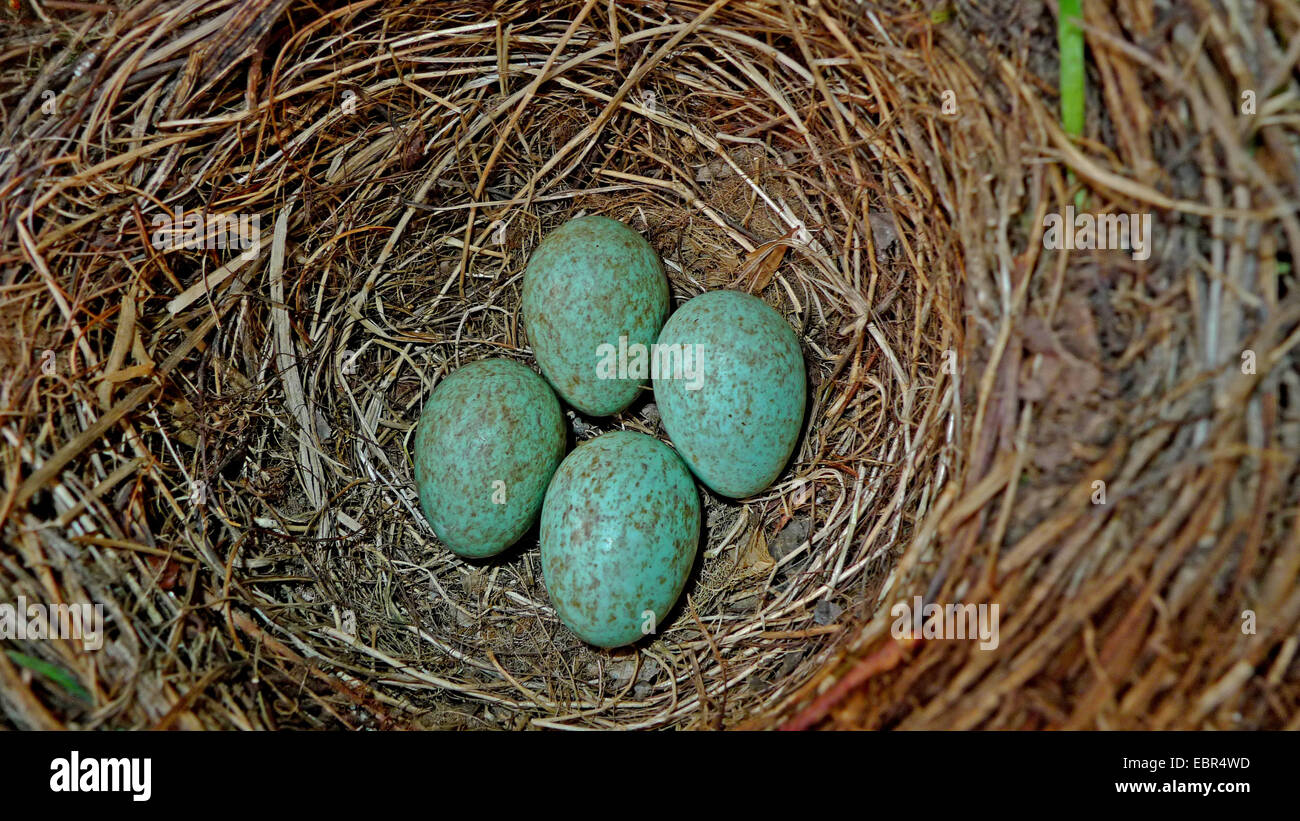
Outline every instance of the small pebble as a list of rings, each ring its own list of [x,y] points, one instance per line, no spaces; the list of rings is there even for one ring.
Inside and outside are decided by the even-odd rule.
[[[772,558],[778,561],[796,550],[808,539],[812,528],[811,520],[806,517],[791,520],[768,544],[768,551]]]
[[[658,427],[661,421],[661,417],[657,406],[653,403],[648,403],[642,411],[642,416],[650,426]]]
[[[813,616],[815,623],[822,626],[830,624],[843,613],[843,608],[839,605],[831,601],[823,600],[816,605],[814,609]]]

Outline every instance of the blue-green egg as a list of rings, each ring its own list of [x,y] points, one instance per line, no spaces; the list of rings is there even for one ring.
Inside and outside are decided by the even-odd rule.
[[[535,250],[525,270],[522,289],[523,320],[536,359],[544,376],[566,402],[586,414],[600,416],[617,413],[630,405],[644,388],[649,373],[648,348],[653,344],[669,312],[669,287],[658,257],[645,239],[620,221],[593,214],[574,219],[549,234]]]
[[[770,486],[788,462],[800,435],[806,400],[806,374],[799,342],[789,323],[762,300],[740,291],[720,290],[703,293],[682,305],[666,322],[656,345],[655,399],[665,429],[680,455],[699,480],[724,497],[745,498]]]
[[[651,436],[631,431],[615,431],[600,436],[575,448],[558,468],[546,493],[539,530],[543,577],[550,599],[563,623],[587,643],[608,648],[627,645],[655,631],[680,595],[694,562],[699,541],[701,517],[699,495],[688,470],[671,448]]]
[[[421,509],[436,535],[453,552],[468,559],[496,555],[516,542],[536,521],[549,482],[565,453],[566,428],[559,403],[546,381],[524,365],[505,359],[488,359],[467,364],[448,375],[435,388],[422,411],[413,441],[412,460]]]

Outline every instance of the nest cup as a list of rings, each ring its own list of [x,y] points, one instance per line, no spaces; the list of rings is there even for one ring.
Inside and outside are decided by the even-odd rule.
[[[0,661],[4,714],[19,727],[467,727],[472,728],[1294,726],[1298,540],[1283,511],[1296,503],[1296,415],[1284,399],[1298,309],[1287,276],[1295,192],[1249,169],[1297,167],[1272,143],[1296,134],[1284,119],[1251,160],[1221,144],[1179,176],[1161,172],[1160,159],[1191,141],[1195,125],[1175,114],[1154,125],[1117,93],[1186,63],[1176,30],[1102,14],[1088,138],[1075,144],[1057,126],[1050,11],[1017,12],[1018,32],[974,10],[934,13],[915,4],[743,2],[572,3],[537,12],[472,3],[384,3],[327,12],[276,2],[153,17],[145,4],[111,19],[85,14],[94,62],[55,47],[7,127],[25,140],[0,169],[29,188],[9,205],[6,282],[51,283],[20,292],[20,341],[5,352],[26,378],[8,383],[6,543],[16,547],[0,576],[10,598],[102,601],[110,617],[101,656],[72,641],[28,642]],[[703,291],[732,287],[760,296],[796,329],[810,377],[807,417],[794,458],[771,488],[739,502],[701,491],[705,518],[698,561],[676,609],[640,644],[611,652],[585,645],[556,619],[542,582],[535,529],[495,559],[467,563],[440,545],[417,508],[409,453],[419,410],[437,382],[465,362],[501,356],[534,366],[519,310],[523,267],[542,236],[579,214],[607,214],[643,234],[663,259],[675,307]],[[1043,216],[1065,209],[1082,189],[1092,212],[1152,213],[1166,240],[1147,262],[1044,247]],[[995,641],[900,635],[895,606],[937,602],[1001,607]],[[624,413],[596,420],[566,410],[574,444],[618,428],[666,438],[650,390]],[[1228,116],[1207,75],[1161,91],[1161,107],[1185,97],[1207,118]],[[198,43],[184,60],[157,44],[133,61],[123,44],[184,30]],[[232,216],[247,248],[215,241],[232,223],[204,218],[198,244],[173,239],[191,214]],[[1156,43],[1148,60],[1100,46],[1127,26]],[[34,185],[61,140],[79,140],[71,162]],[[1220,183],[1213,151],[1245,165],[1236,189]],[[1188,246],[1225,265],[1228,288],[1187,257]],[[1253,606],[1268,618],[1256,634],[1241,634],[1236,614]],[[1248,376],[1229,367],[1249,345],[1261,364]],[[41,90],[67,94],[43,117]]]
[[[834,120],[864,141],[869,132],[860,103],[835,98],[836,115],[801,129],[786,114],[806,104],[817,80],[804,61],[755,36],[755,24],[779,28],[783,20],[681,10],[662,26],[649,6],[616,10],[617,42],[609,37],[606,18],[592,10],[565,44],[567,23],[514,22],[508,36],[489,28],[459,36],[443,60],[501,52],[509,73],[502,83],[496,61],[479,56],[476,73],[430,87],[454,106],[481,110],[455,140],[425,142],[407,199],[409,222],[386,254],[379,235],[370,246],[374,282],[335,294],[372,320],[348,325],[341,309],[338,334],[319,354],[328,364],[360,349],[350,373],[327,370],[312,396],[344,450],[322,446],[323,496],[339,494],[352,481],[369,478],[330,504],[364,526],[355,536],[318,516],[304,558],[338,581],[328,603],[355,614],[356,636],[332,622],[323,603],[298,631],[330,630],[331,651],[407,680],[428,724],[636,727],[733,725],[794,694],[849,625],[868,619],[917,506],[938,490],[927,476],[900,501],[892,466],[909,460],[929,470],[943,443],[944,414],[933,378],[940,352],[955,336],[949,303],[914,293],[912,263],[931,273],[951,268],[880,200],[886,181],[867,151],[842,144]],[[586,645],[557,620],[543,584],[535,531],[492,562],[467,563],[450,555],[411,511],[410,430],[431,387],[459,365],[485,357],[507,356],[535,367],[519,311],[522,269],[543,236],[581,213],[616,217],[646,237],[664,261],[675,307],[702,291],[731,287],[758,294],[792,324],[801,342],[809,371],[809,407],[798,451],[775,485],[741,504],[701,489],[705,519],[698,560],[679,605],[637,646],[612,653]],[[648,386],[642,398],[616,417],[590,418],[568,409],[575,444],[618,428],[666,437]],[[429,112],[425,133],[458,120],[454,111]],[[553,78],[533,86],[550,58]],[[380,102],[365,95],[356,116]],[[903,435],[904,418],[925,429]],[[348,466],[336,475],[325,465],[334,459]],[[296,601],[302,592],[285,588],[281,600]],[[909,261],[902,244],[921,245]]]

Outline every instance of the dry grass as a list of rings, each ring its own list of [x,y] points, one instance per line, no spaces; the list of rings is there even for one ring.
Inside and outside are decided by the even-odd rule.
[[[1297,354],[1300,317],[1289,250],[1297,244],[1300,18],[1288,1],[1189,7],[1170,20],[1146,18],[1133,3],[1086,4],[1093,89],[1087,138],[1072,145],[1055,123],[1048,10],[1008,23],[1000,3],[964,7],[939,24],[917,3],[714,2],[434,3],[367,2],[325,13],[304,3],[141,2],[109,18],[100,8],[39,5],[48,19],[4,23],[0,94],[7,149],[0,153],[0,310],[15,330],[3,343],[0,601],[102,601],[111,624],[106,648],[86,653],[76,641],[14,641],[0,657],[0,706],[16,727],[975,727],[1284,727],[1300,722]],[[611,214],[643,232],[664,258],[677,304],[710,287],[746,287],[783,312],[802,338],[812,386],[809,425],[793,464],[774,487],[743,504],[705,495],[707,546],[682,604],[652,642],[612,654],[584,646],[557,621],[542,588],[535,538],[489,563],[466,564],[439,546],[416,509],[406,448],[423,398],[451,368],[488,355],[532,361],[518,314],[520,272],[541,235],[579,212]],[[1066,168],[1086,185],[1088,211],[1154,214],[1156,247],[1146,263],[1119,251],[1045,251],[1042,218],[1075,201]],[[1000,604],[1000,645],[891,639],[889,606],[915,597]],[[154,247],[153,218],[176,210],[258,216],[262,242],[255,252]],[[663,435],[651,400],[613,419],[571,418],[578,441],[618,427]],[[1259,116],[1239,115],[1239,89],[1258,88]],[[1256,611],[1258,632],[1242,634],[1242,610]],[[1256,373],[1240,373],[1243,350],[1255,352]]]

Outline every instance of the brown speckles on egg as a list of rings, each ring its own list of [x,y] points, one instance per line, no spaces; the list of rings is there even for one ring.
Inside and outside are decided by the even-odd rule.
[[[600,378],[597,374],[601,345],[619,346],[621,335],[629,344],[653,345],[669,311],[669,287],[656,253],[640,235],[616,220],[594,215],[577,218],[549,234],[532,254],[524,276],[522,301],[524,326],[543,374],[567,402],[585,414],[600,416],[621,411],[638,397],[645,379]]]
[[[658,340],[660,345],[700,345],[706,353],[707,368],[697,390],[687,389],[685,380],[668,377],[654,379],[656,403],[664,427],[689,467],[701,481],[722,495],[740,499],[764,490],[780,473],[797,445],[806,401],[806,373],[798,340],[788,322],[760,299],[739,291],[710,291],[688,301],[668,320]]]
[[[540,528],[543,578],[559,618],[584,640],[599,646],[617,647],[642,638],[643,612],[650,611],[658,625],[679,596],[693,563],[699,539],[700,511],[698,494],[687,469],[673,450],[654,438],[625,430],[603,435],[578,447],[561,465],[547,491]]]
[[[547,485],[564,453],[566,430],[558,401],[544,380],[525,366],[509,360],[491,359],[470,363],[452,373],[437,386],[422,411],[413,442],[412,461],[421,508],[438,538],[451,550],[464,557],[479,558],[502,552],[526,532],[538,515]]]

